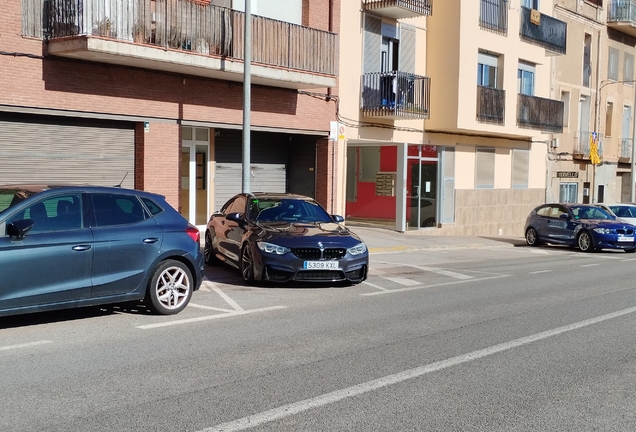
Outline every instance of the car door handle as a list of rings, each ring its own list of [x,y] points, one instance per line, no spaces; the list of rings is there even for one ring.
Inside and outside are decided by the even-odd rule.
[[[72,247],[72,250],[77,251],[85,251],[90,249],[91,247],[91,245],[79,245]]]
[[[157,242],[160,240],[157,238],[147,238],[142,241],[147,244],[152,244]]]

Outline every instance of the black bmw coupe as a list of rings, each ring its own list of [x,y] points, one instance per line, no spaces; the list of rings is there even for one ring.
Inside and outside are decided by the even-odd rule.
[[[358,236],[343,225],[344,217],[336,215],[331,215],[313,199],[299,195],[255,192],[236,194],[217,212],[210,217],[205,234],[205,259],[207,264],[226,263],[240,270],[245,283],[265,281],[279,282],[296,281],[319,282],[341,282],[359,283],[366,279],[369,262],[367,246]]]

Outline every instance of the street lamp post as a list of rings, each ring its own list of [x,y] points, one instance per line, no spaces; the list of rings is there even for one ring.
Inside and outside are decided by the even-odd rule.
[[[243,93],[244,97],[243,104],[243,124],[242,171],[242,192],[246,193],[250,192],[251,156],[250,151],[251,147],[250,136],[251,129],[250,124],[251,98],[251,59],[252,55],[251,18],[251,0],[245,0],[245,11],[244,15],[245,19],[244,30],[244,66]]]

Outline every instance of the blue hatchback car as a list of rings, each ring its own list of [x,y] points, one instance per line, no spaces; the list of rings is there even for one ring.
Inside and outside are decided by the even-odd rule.
[[[534,209],[527,218],[525,226],[525,238],[528,245],[535,246],[545,243],[560,244],[578,248],[582,251],[588,252],[603,249],[620,249],[632,253],[636,251],[635,234],[636,226],[620,221],[598,206],[581,204],[544,204]]]
[[[74,307],[143,300],[152,311],[159,314],[176,314],[186,307],[194,291],[198,289],[202,281],[203,256],[200,250],[200,233],[159,195],[116,187],[9,185],[0,187],[0,310],[0,316]]]

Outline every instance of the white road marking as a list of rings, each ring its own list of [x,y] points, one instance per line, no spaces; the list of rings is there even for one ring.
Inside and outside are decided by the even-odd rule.
[[[423,284],[416,286],[401,288],[393,289],[389,289],[379,292],[365,293],[359,295],[363,296],[372,296],[386,294],[391,294],[395,293],[436,287],[452,285],[461,284],[459,283],[475,282],[494,279],[508,277],[512,275],[507,275],[499,275],[488,277],[473,279],[464,280],[458,281],[452,281],[441,283],[427,285]]]
[[[536,254],[545,254],[549,255],[550,253],[548,251],[541,249],[530,249],[530,252]]]
[[[384,262],[378,261],[384,264],[414,268],[420,270],[434,273],[454,278],[462,280],[467,279],[473,279],[473,276],[470,276],[447,270],[435,267],[421,266],[399,263]]]
[[[578,266],[582,268],[584,267],[588,267],[597,266],[601,264],[595,263],[591,263],[593,264],[589,264]]]
[[[413,379],[421,377],[427,374],[439,371],[523,346],[582,328],[636,312],[636,307],[630,308],[538,333],[454,357],[407,370],[346,388],[282,406],[249,416],[198,431],[201,432],[234,432],[244,430],[310,410],[338,402],[345,399],[354,397],[389,386]]]
[[[187,307],[191,307],[203,309],[216,311],[230,313],[230,312],[234,312],[233,310],[220,308],[203,305],[195,304],[190,302]]]
[[[620,261],[624,262],[629,262],[636,261],[636,259],[624,259]]]
[[[210,320],[243,315],[254,313],[283,309],[287,308],[287,306],[273,306],[271,307],[267,307],[249,310],[236,311],[214,315],[208,315],[200,317],[185,319],[145,325],[137,326],[140,329],[151,329],[191,323]]]
[[[204,283],[200,286],[199,290],[201,291],[210,292],[210,289],[207,288]]]
[[[39,341],[33,342],[13,345],[4,346],[0,346],[0,351],[3,351],[15,349],[28,348],[32,347],[46,344],[53,343],[53,341],[49,340],[43,340]]]
[[[382,291],[390,291],[387,289],[382,287],[367,281],[363,281],[363,284],[367,285]]]
[[[535,271],[529,273],[531,274],[538,274],[552,272],[552,270],[539,270],[541,271]]]
[[[232,299],[220,290],[215,284],[211,282],[207,282],[207,285],[214,291],[218,294],[236,311],[240,311],[241,312],[245,310]]]
[[[421,282],[405,278],[399,277],[384,277],[384,280],[385,279],[403,286],[414,286],[421,285]]]

